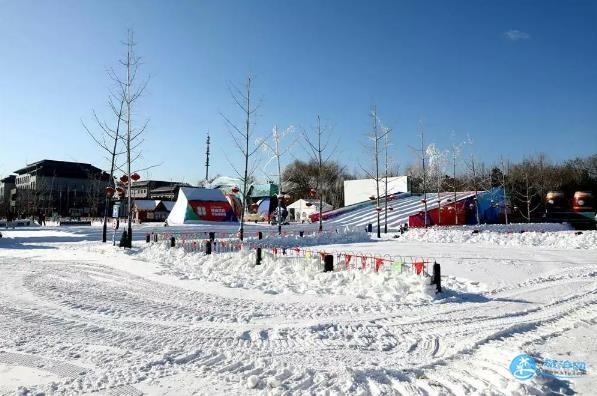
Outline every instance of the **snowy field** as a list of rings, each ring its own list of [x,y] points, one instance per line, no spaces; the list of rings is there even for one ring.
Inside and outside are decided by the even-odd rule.
[[[473,234],[474,226],[448,229],[412,230],[397,239],[392,235],[372,241],[362,234],[317,239],[269,238],[267,244],[287,247],[323,243],[307,249],[405,258],[422,257],[441,263],[444,293],[436,295],[427,278],[384,265],[379,271],[354,269],[322,273],[318,258],[284,258],[265,251],[263,264],[256,268],[254,251],[207,256],[162,243],[146,244],[143,239],[150,226],[136,227],[134,248],[128,251],[97,242],[101,235],[98,227],[44,227],[3,230],[0,246],[0,394],[37,394],[186,395],[190,394],[229,395],[278,394],[356,395],[595,394],[597,355],[597,233],[525,225],[507,228],[483,227]],[[586,362],[587,375],[565,380],[536,376],[526,382],[515,379],[508,368],[513,358],[524,352],[540,360],[555,359]],[[206,226],[170,228],[166,231],[195,232],[206,230],[235,233],[235,228]],[[271,227],[251,226],[250,232]]]

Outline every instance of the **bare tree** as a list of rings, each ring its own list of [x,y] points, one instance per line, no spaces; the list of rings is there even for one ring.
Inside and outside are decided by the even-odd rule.
[[[385,134],[384,132],[384,144],[385,158],[384,185],[385,189],[384,194],[385,197],[384,202],[384,234],[387,234],[388,230],[388,186],[389,166],[389,162],[388,151],[390,143],[389,142],[389,134],[391,130],[389,128]]]
[[[106,159],[110,162],[109,185],[116,189],[114,181],[114,173],[116,165],[116,161],[118,156],[125,153],[118,148],[119,139],[124,106],[124,95],[118,95],[110,94],[108,98],[108,105],[114,117],[116,118],[114,127],[111,127],[107,122],[100,120],[94,109],[93,113],[95,122],[99,128],[99,133],[93,133],[83,121],[83,127],[99,148],[107,154]],[[107,225],[108,211],[110,206],[111,198],[106,194],[104,205],[102,240],[105,244],[107,240]],[[120,83],[113,69],[109,69],[108,74],[112,82]]]
[[[230,160],[228,161],[240,179],[243,186],[241,193],[242,197],[242,207],[239,231],[239,239],[242,241],[244,237],[244,222],[248,196],[249,183],[255,172],[257,165],[255,161],[251,161],[253,156],[257,153],[260,148],[263,141],[251,147],[253,141],[255,140],[253,128],[253,117],[259,106],[253,106],[251,99],[252,91],[252,77],[249,73],[247,77],[244,91],[242,91],[232,84],[229,88],[230,93],[235,103],[241,110],[245,118],[244,125],[240,126],[231,121],[228,117],[220,113],[229,127],[229,131],[234,143],[240,152],[244,163],[242,170],[239,170]]]
[[[503,156],[501,159],[501,169],[502,177],[501,182],[503,190],[504,209],[505,221],[505,225],[509,224],[508,211],[509,208],[507,195],[506,174],[508,173],[509,169],[509,163],[504,161]]]
[[[469,160],[467,164],[471,173],[471,182],[474,192],[475,209],[476,223],[480,225],[480,217],[478,199],[478,193],[480,186],[478,175],[478,164],[473,154],[471,154]]]
[[[281,158],[287,154],[292,147],[292,144],[283,145],[282,138],[289,136],[293,132],[293,127],[291,126],[280,132],[277,126],[274,126],[272,133],[272,141],[270,144],[265,138],[258,142],[258,144],[263,146],[272,156],[270,160],[275,160],[277,165],[278,186],[277,207],[277,215],[278,231],[281,236],[282,230],[282,202],[284,198],[283,180],[283,176],[281,164]],[[268,161],[265,166],[270,162]]]
[[[135,49],[136,43],[134,40],[134,33],[129,30],[126,43],[127,53],[125,58],[120,61],[125,70],[126,76],[122,79],[114,73],[113,76],[119,86],[121,103],[123,103],[123,120],[126,126],[126,131],[122,134],[121,138],[126,156],[126,160],[124,165],[115,167],[123,171],[127,177],[126,185],[127,207],[128,231],[124,246],[130,248],[132,243],[132,223],[133,213],[131,192],[132,184],[132,180],[131,175],[135,172],[141,171],[142,169],[134,170],[132,167],[135,162],[143,156],[139,146],[143,143],[143,135],[148,124],[148,119],[143,123],[141,127],[136,127],[133,117],[136,108],[137,102],[144,92],[147,86],[149,80],[147,79],[140,83],[137,82],[137,74],[141,65],[141,58],[135,54]],[[153,165],[142,170],[144,170],[158,165]]]
[[[417,178],[421,178],[422,182],[422,186],[421,191],[423,195],[422,203],[424,204],[424,226],[427,227],[428,225],[428,219],[427,212],[428,214],[427,195],[427,177],[426,158],[427,154],[425,146],[424,129],[423,121],[419,120],[418,126],[420,139],[420,147],[416,148],[411,146],[410,148],[416,155],[421,162],[421,167],[419,171],[416,166],[411,166],[407,168],[408,172],[412,177]]]
[[[324,168],[329,161],[335,150],[328,150],[329,146],[329,137],[322,139],[327,129],[321,127],[321,120],[319,115],[317,115],[317,121],[314,138],[309,137],[306,133],[303,132],[303,137],[307,144],[311,159],[317,163],[316,192],[319,197],[319,232],[323,231],[322,217],[323,209],[323,197],[324,191],[322,191],[324,184]]]
[[[361,167],[363,171],[370,178],[374,179],[376,186],[376,207],[375,209],[377,213],[377,237],[381,238],[381,216],[380,193],[380,182],[382,179],[380,176],[379,164],[380,150],[380,141],[384,140],[385,144],[387,145],[386,139],[392,129],[383,126],[377,114],[376,106],[374,106],[372,111],[370,114],[372,118],[372,133],[366,137],[372,142],[373,147],[374,171],[370,171],[365,167]],[[386,186],[387,184],[387,146],[386,149],[386,170],[384,178],[386,179]],[[386,196],[387,194],[387,187],[386,189]]]

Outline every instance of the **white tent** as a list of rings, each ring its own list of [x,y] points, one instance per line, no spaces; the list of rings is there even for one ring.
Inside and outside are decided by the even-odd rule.
[[[290,220],[299,221],[303,220],[308,221],[309,217],[311,214],[319,211],[319,199],[300,199],[287,206],[288,212],[289,210]],[[323,207],[323,212],[325,212],[333,209],[333,206],[323,201],[322,209]]]
[[[171,211],[167,219],[168,225],[174,225],[200,223],[206,221],[233,222],[238,221],[230,204],[220,189],[211,189],[192,187],[181,187],[179,191],[178,198]]]

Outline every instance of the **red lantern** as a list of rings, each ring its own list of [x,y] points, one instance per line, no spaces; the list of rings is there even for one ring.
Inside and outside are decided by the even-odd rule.
[[[142,177],[137,173],[136,172],[131,175],[131,179],[136,182],[137,181]]]
[[[381,212],[382,210],[382,208],[380,207],[376,207],[376,209],[374,209],[378,212]]]
[[[230,190],[235,194],[236,194],[241,190],[236,186],[235,186]]]
[[[309,195],[311,197],[315,197],[316,195],[316,190],[312,188],[311,190],[310,188]]]
[[[117,186],[116,191],[120,194],[124,193],[124,189],[122,187],[118,187]]]
[[[123,183],[127,183],[128,181],[128,176],[126,175],[124,175],[120,177],[120,181]]]
[[[110,197],[114,194],[115,190],[113,187],[109,186],[107,188],[106,186],[105,192],[106,190],[106,194],[109,198]]]

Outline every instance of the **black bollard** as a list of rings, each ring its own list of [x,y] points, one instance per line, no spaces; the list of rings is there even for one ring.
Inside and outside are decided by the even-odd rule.
[[[324,258],[324,272],[330,272],[334,270],[333,263],[333,255],[325,255]]]
[[[299,234],[300,237],[304,237],[304,231],[300,231]]]
[[[261,248],[257,248],[256,253],[256,265],[260,265],[262,260],[262,250]]]
[[[212,243],[215,239],[215,232],[209,232],[209,238]]]
[[[260,241],[263,237],[263,235],[261,231],[259,231],[258,234],[258,238]]]
[[[439,263],[435,262],[434,261],[433,270],[432,280],[431,285],[435,284],[436,286],[436,290],[437,294],[442,292],[441,283],[441,268]]]
[[[370,222],[368,225],[367,223],[367,231],[368,233],[372,233],[373,231],[373,226]]]
[[[206,248],[205,252],[207,255],[211,255],[212,253],[212,242],[208,240],[207,242],[206,240]]]
[[[119,247],[125,247],[125,249],[128,245],[128,233],[125,229],[121,235],[121,238],[119,243]]]
[[[150,243],[150,235],[148,232],[146,235],[146,243]]]
[[[175,238],[173,235],[170,240],[170,247],[175,247],[176,243]]]
[[[156,234],[158,233],[154,234],[154,242],[158,242],[158,234]]]

